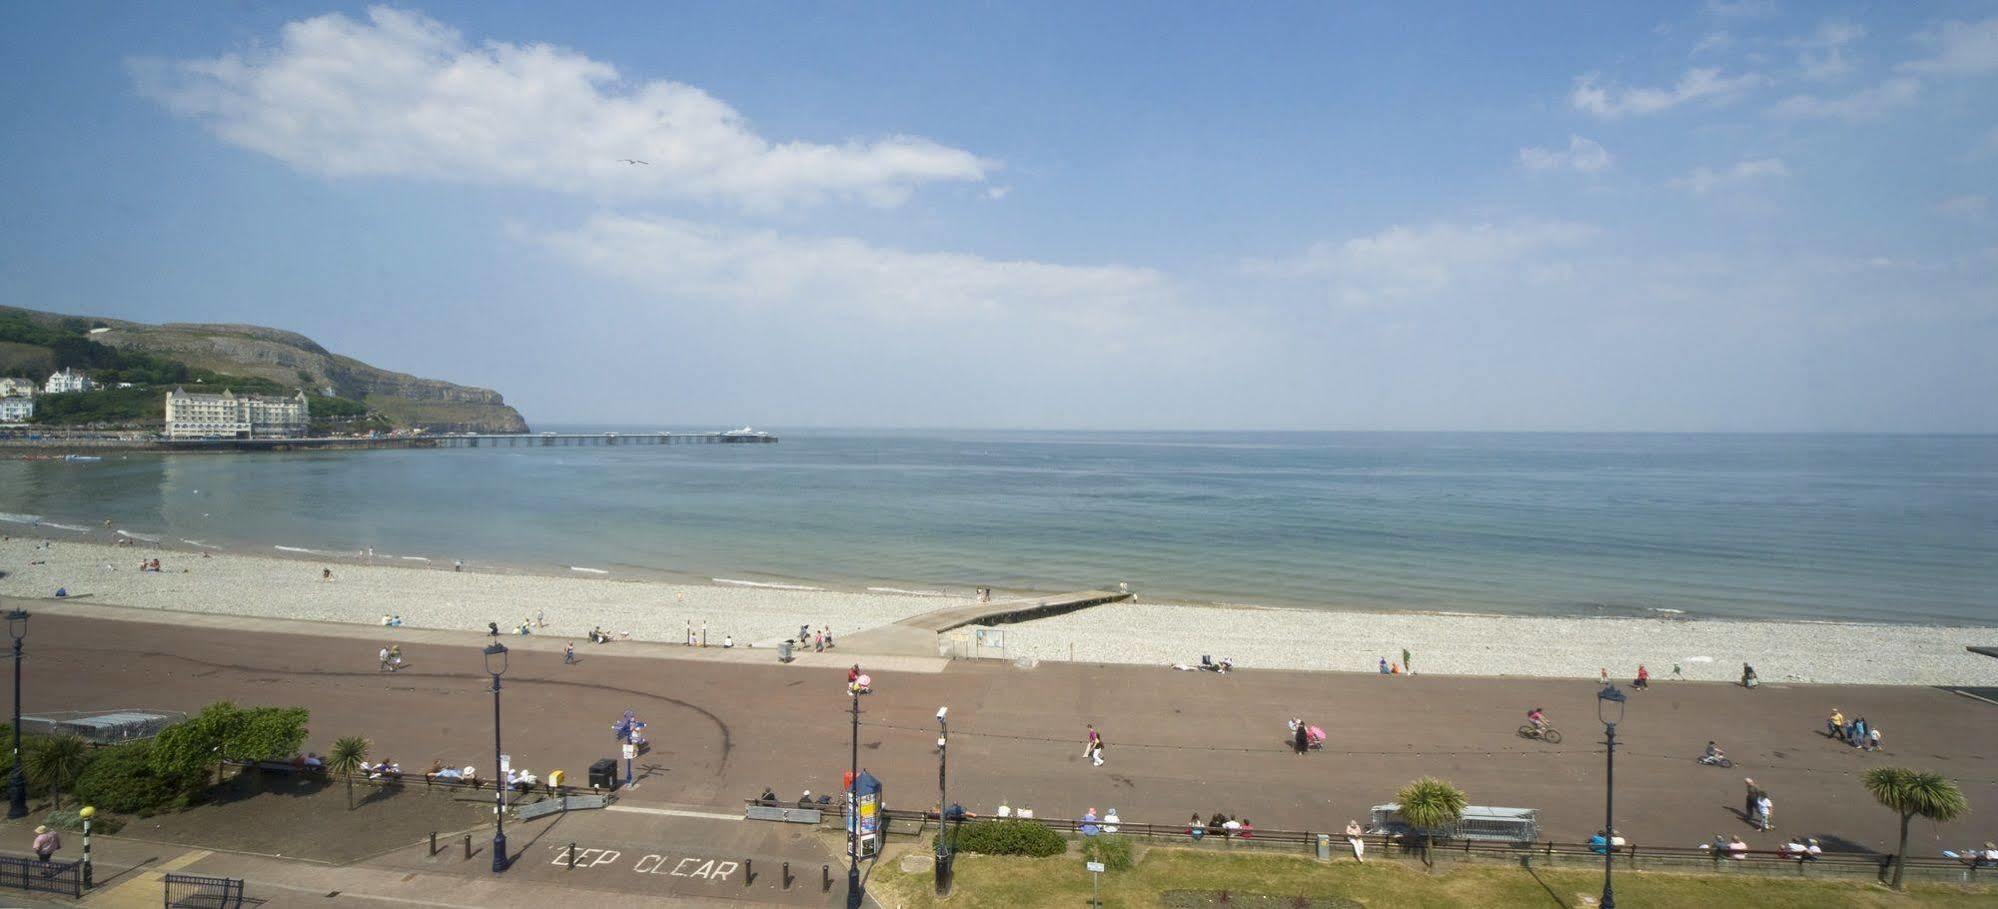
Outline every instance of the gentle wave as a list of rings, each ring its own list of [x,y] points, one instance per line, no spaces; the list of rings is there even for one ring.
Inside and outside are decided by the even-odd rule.
[[[934,597],[946,597],[951,595],[946,591],[940,590],[920,590],[889,587],[867,587],[866,590],[870,592],[903,595]]]
[[[431,559],[427,557],[415,556],[401,556],[400,559],[406,561],[413,561],[429,563]]]
[[[810,591],[822,591],[826,588],[801,585],[752,581],[746,580],[719,578],[709,578],[714,583],[745,587],[787,590]]]
[[[120,536],[151,543],[157,543],[161,541],[161,537],[156,535],[140,534],[120,529],[115,532]]]
[[[348,555],[348,553],[329,551],[316,550],[307,548],[282,545],[275,545],[273,548],[281,551],[326,556],[340,557]]]
[[[47,527],[52,528],[75,532],[86,533],[91,532],[91,528],[87,527],[72,525],[50,522],[38,522],[37,526]]]
[[[42,520],[42,516],[37,515],[0,512],[0,521],[25,524],[39,524]]]
[[[567,566],[570,571],[601,575],[608,575],[610,572],[606,570],[593,568],[574,566]]]
[[[188,539],[183,538],[180,542],[205,549],[220,550],[221,547],[200,540]]]

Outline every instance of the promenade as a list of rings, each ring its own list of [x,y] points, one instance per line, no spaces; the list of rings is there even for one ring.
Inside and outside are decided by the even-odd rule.
[[[1047,818],[1115,807],[1126,821],[1164,823],[1224,810],[1265,828],[1336,830],[1419,775],[1443,776],[1466,790],[1473,804],[1541,809],[1546,836],[1579,841],[1601,825],[1603,760],[1591,681],[1259,671],[1220,675],[1156,668],[1045,663],[1029,670],[998,662],[808,654],[799,664],[777,665],[770,650],[690,650],[669,645],[580,645],[581,664],[562,665],[559,638],[503,638],[515,654],[504,684],[505,745],[517,766],[580,775],[591,760],[616,754],[609,725],[628,706],[649,722],[654,749],[639,760],[640,783],[624,803],[705,806],[727,813],[768,785],[785,797],[835,791],[849,759],[849,719],[843,667],[856,660],[874,676],[876,693],[862,698],[859,761],[884,781],[889,805],[920,808],[936,802],[935,710],[951,707],[951,798],[982,814],[1005,802]],[[1937,770],[1960,781],[1973,810],[1962,822],[1918,825],[1911,848],[1921,856],[1998,836],[1998,707],[1930,687],[1767,686],[1755,691],[1714,683],[1661,683],[1632,694],[1617,759],[1617,825],[1632,842],[1685,847],[1739,831],[1755,849],[1775,848],[1789,835],[1817,835],[1829,849],[1891,850],[1896,820],[1860,787],[1863,770],[1890,764]],[[5,600],[33,611],[23,689],[28,712],[139,706],[194,710],[216,699],[309,707],[314,750],[343,735],[362,734],[406,768],[491,763],[491,706],[477,634],[117,610],[48,601]],[[1863,755],[1819,733],[1831,706],[1867,716],[1886,731],[1887,752]],[[1739,818],[1744,776],[1754,776],[1775,799],[1776,832],[1756,833]],[[1543,706],[1568,738],[1560,747],[1518,739],[1513,732],[1531,706]],[[1325,753],[1290,753],[1284,719],[1299,715],[1333,733]],[[387,640],[400,641],[409,667],[393,675],[376,670],[375,650]],[[1730,772],[1694,763],[1708,738],[1719,739],[1739,765]],[[1103,731],[1107,763],[1099,769],[1082,758],[1084,723]]]

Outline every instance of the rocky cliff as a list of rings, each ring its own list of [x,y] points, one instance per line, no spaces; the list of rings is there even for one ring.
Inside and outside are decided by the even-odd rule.
[[[400,426],[421,427],[433,431],[472,431],[484,433],[515,433],[529,431],[525,420],[495,391],[389,371],[329,351],[311,339],[297,333],[254,325],[180,323],[153,325],[106,318],[69,316],[0,306],[0,312],[24,315],[39,321],[58,322],[82,319],[95,329],[88,340],[119,349],[142,351],[182,362],[188,366],[224,374],[267,379],[288,386],[303,386],[312,394],[330,390],[339,396],[359,400]]]

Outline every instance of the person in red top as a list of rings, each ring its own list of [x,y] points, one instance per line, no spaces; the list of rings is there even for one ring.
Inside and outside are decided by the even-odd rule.
[[[1638,688],[1648,688],[1648,684],[1649,674],[1647,668],[1642,664],[1640,664],[1633,687]]]
[[[856,682],[860,674],[860,673],[857,663],[849,670],[848,679],[849,684]]]

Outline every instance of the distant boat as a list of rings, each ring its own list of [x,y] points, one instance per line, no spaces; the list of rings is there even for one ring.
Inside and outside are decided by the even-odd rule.
[[[722,434],[726,436],[739,437],[746,436],[762,437],[768,435],[768,432],[758,431],[748,426],[745,426],[739,429],[727,431]]]
[[[104,459],[100,456],[95,456],[72,454],[67,454],[63,456],[63,460],[69,462],[98,462]]]

